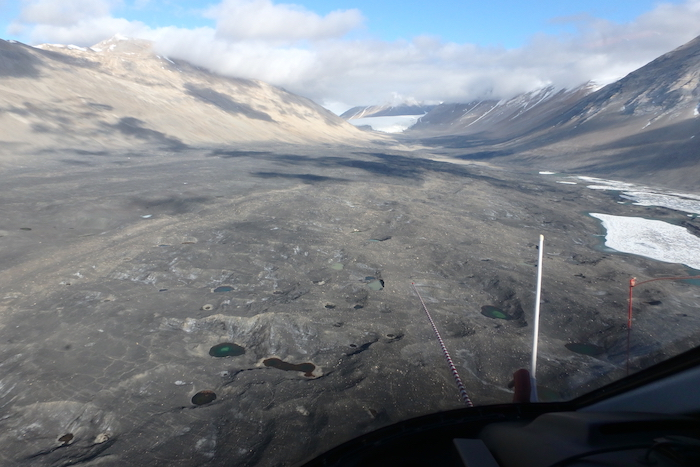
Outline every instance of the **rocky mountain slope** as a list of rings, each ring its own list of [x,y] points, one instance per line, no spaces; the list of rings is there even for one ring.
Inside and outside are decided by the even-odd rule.
[[[89,149],[130,147],[135,143],[152,143],[172,149],[193,145],[211,145],[258,141],[313,144],[368,141],[369,136],[313,102],[262,82],[218,76],[184,62],[158,56],[153,53],[149,42],[116,37],[89,48],[46,45],[35,48],[18,43],[0,41],[0,148],[7,152],[63,147]]]
[[[436,107],[435,105],[409,104],[393,105],[389,103],[384,105],[368,106],[357,106],[350,109],[339,116],[347,120],[374,117],[394,116],[415,115],[422,115],[430,111]]]
[[[662,56],[618,81],[593,92],[590,85],[570,91],[542,90],[504,101],[485,101],[466,104],[441,105],[422,118],[409,132],[408,138],[420,139],[423,143],[469,159],[488,159],[497,164],[517,164],[537,167],[668,184],[695,185],[700,173],[700,141],[694,138],[700,131],[700,37]]]
[[[412,129],[417,132],[424,131],[452,134],[487,134],[493,139],[530,133],[539,124],[568,109],[575,103],[596,89],[592,82],[571,90],[557,89],[551,86],[526,93],[505,100],[478,100],[467,103],[441,104],[420,119]]]

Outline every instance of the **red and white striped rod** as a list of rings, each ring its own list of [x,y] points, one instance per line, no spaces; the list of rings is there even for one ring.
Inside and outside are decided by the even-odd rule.
[[[436,335],[448,364],[455,380],[462,399],[469,408],[474,406],[467,393],[463,383],[451,358],[442,338],[415,284],[412,281],[412,285],[419,299]]]

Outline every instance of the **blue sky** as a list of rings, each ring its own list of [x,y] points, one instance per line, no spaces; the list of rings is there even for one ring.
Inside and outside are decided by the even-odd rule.
[[[152,40],[157,53],[184,59],[224,74],[264,80],[311,98],[337,111],[353,105],[406,100],[434,102],[506,97],[543,86],[572,87],[592,79],[604,85],[700,34],[700,0],[654,1],[645,0],[517,1],[444,1],[342,0],[338,1],[304,0],[283,3],[272,0],[217,0],[212,2],[163,0],[0,0],[0,37],[32,44],[48,42],[90,46],[115,34]]]
[[[435,35],[448,42],[479,44],[483,46],[500,45],[511,48],[521,46],[534,34],[540,32],[555,33],[567,30],[574,31],[573,27],[553,21],[560,18],[589,16],[603,18],[617,22],[626,22],[632,20],[658,3],[650,0],[586,0],[575,2],[557,0],[521,1],[516,0],[464,1],[447,0],[425,1],[330,1],[317,0],[299,2],[310,9],[325,14],[335,9],[359,8],[366,17],[368,31],[387,41],[402,39],[407,40],[419,35]]]
[[[469,1],[439,0],[430,1],[360,0],[329,1],[319,0],[302,0],[276,3],[294,4],[323,16],[333,11],[358,9],[365,18],[363,33],[386,41],[409,40],[415,36],[426,35],[436,36],[447,42],[470,43],[486,46],[504,46],[510,48],[522,46],[535,33],[548,33],[575,32],[576,19],[600,18],[619,23],[629,23],[661,2],[649,0],[585,0],[578,2],[566,2],[551,0],[528,2],[513,0]],[[162,0],[125,0],[111,2],[113,14],[131,21],[140,21],[154,28],[170,26],[193,28],[214,25],[214,20],[202,17],[202,12],[218,2]],[[19,0],[0,0],[0,28],[3,38],[31,42],[31,37],[24,34],[11,34],[8,29],[9,25],[20,16],[23,7],[30,3]],[[59,4],[80,3],[61,0]],[[684,3],[679,0],[665,3]]]

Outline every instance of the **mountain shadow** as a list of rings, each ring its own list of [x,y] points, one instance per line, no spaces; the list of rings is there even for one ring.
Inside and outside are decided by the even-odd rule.
[[[216,91],[210,88],[199,87],[191,83],[186,83],[185,86],[188,95],[192,96],[202,102],[213,105],[230,114],[239,114],[248,118],[271,122],[275,122],[267,113],[253,109],[250,105],[237,102],[232,99],[227,95]]]
[[[109,127],[117,130],[125,135],[132,136],[138,139],[162,145],[172,150],[183,150],[189,147],[179,139],[167,135],[161,132],[149,129],[144,127],[144,122],[138,119],[131,117],[125,117],[120,119],[118,123],[113,125],[106,125]]]

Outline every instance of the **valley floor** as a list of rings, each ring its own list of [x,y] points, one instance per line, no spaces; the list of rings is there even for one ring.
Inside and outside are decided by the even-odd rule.
[[[23,167],[15,161],[0,172],[0,281],[0,405],[6,415],[0,421],[0,457],[3,465],[65,465],[69,462],[104,466],[295,465],[352,437],[412,416],[461,407],[460,397],[411,284],[418,286],[476,405],[507,402],[513,397],[508,387],[513,371],[529,365],[538,236],[546,237],[539,370],[540,396],[550,400],[571,398],[626,374],[626,304],[628,281],[692,273],[682,264],[665,263],[605,248],[602,224],[587,213],[652,218],[697,226],[697,219],[667,208],[621,204],[617,192],[593,190],[562,177],[451,160],[427,153],[376,149],[280,146],[188,149],[171,153],[151,148],[111,154],[66,152],[38,155]],[[688,282],[657,282],[638,289],[631,345],[633,371],[700,343],[699,287]],[[209,354],[220,343],[238,344],[245,354],[218,358]],[[203,390],[216,394],[214,401],[197,406],[191,398]],[[273,357],[300,367],[270,364]],[[596,349],[593,356],[570,349]]]

